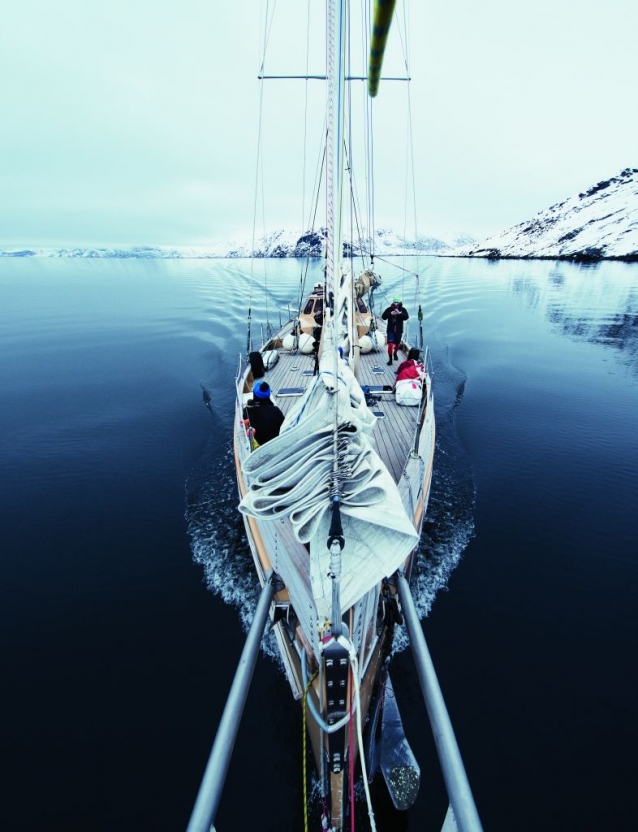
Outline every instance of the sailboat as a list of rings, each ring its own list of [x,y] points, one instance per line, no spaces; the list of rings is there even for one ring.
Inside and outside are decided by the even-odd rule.
[[[347,86],[354,78],[347,60],[348,0],[326,1],[325,231],[323,280],[312,286],[288,321],[240,358],[236,379],[234,447],[239,503],[262,594],[251,630],[253,663],[268,618],[294,699],[302,700],[304,719],[323,804],[322,828],[336,831],[354,827],[355,781],[363,782],[366,811],[374,830],[374,810],[369,785],[375,776],[382,777],[397,809],[407,809],[416,800],[420,770],[405,736],[392,687],[391,660],[395,628],[409,613],[413,631],[420,630],[409,592],[408,581],[428,506],[435,454],[435,423],[432,362],[420,336],[412,343],[392,318],[406,316],[398,296],[382,315],[374,307],[380,283],[371,248],[362,243],[356,258],[343,239],[350,180],[349,127],[346,116]],[[232,734],[251,677],[239,666],[243,677],[229,696],[230,712],[220,729],[189,829],[209,829],[213,817],[211,789],[218,794],[233,743]],[[371,31],[367,80],[370,97],[376,96],[395,2],[376,0]],[[396,372],[404,363],[416,369],[401,389]]]

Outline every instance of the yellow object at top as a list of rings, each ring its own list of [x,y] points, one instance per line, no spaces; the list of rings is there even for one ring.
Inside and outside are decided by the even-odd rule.
[[[376,0],[375,4],[372,35],[370,49],[368,75],[368,94],[373,98],[377,95],[383,59],[388,35],[394,11],[396,0]]]

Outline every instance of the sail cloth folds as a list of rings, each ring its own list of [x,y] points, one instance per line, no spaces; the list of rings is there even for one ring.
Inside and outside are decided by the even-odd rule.
[[[331,581],[328,577],[330,556],[326,545],[331,519],[330,487],[334,465],[334,431],[337,430],[337,450],[339,458],[341,513],[345,543],[342,554],[341,607],[346,610],[383,578],[392,574],[406,559],[418,541],[418,535],[404,508],[395,483],[373,446],[373,432],[376,419],[367,407],[360,386],[343,359],[321,361],[320,372],[303,396],[288,413],[279,436],[258,448],[245,459],[242,466],[249,487],[239,507],[244,514],[264,520],[288,517],[298,541],[309,545],[310,553],[308,568],[314,599],[320,618],[329,618],[331,607]]]

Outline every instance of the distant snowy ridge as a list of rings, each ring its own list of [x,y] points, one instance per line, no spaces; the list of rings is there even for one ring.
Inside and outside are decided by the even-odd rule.
[[[155,246],[88,248],[20,248],[0,250],[0,256],[13,257],[30,257],[117,258],[209,259],[214,258],[254,258],[321,257],[325,239],[325,228],[315,231],[302,234],[281,230],[268,234],[256,242],[254,248],[250,242],[219,242],[206,246],[177,247]],[[443,239],[421,236],[414,240],[409,240],[387,229],[379,229],[374,236],[374,252],[380,256],[415,255],[437,255],[452,252],[460,246],[470,246],[474,241],[472,237],[450,235]],[[365,238],[359,243],[344,242],[344,253],[359,255],[362,248],[368,252],[372,249],[370,238]]]
[[[454,252],[452,256],[522,259],[551,259],[587,262],[609,259],[638,262],[638,168],[626,168],[617,176],[602,181],[585,191],[545,210],[530,220],[474,245],[465,246]]]
[[[253,249],[249,244],[239,245],[229,251],[227,256],[242,257],[319,257],[323,255],[326,231],[322,228],[316,231],[307,232],[300,236],[290,231],[277,231],[263,237]],[[421,236],[414,240],[407,239],[388,229],[378,229],[374,235],[374,250],[376,254],[389,256],[423,254],[433,255],[452,251],[459,246],[474,243],[473,238],[456,236],[445,239]],[[344,253],[358,255],[363,251],[369,252],[373,249],[371,237],[364,236],[359,241],[344,241]]]

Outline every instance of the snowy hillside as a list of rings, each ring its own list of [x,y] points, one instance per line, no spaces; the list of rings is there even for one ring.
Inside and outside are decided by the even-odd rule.
[[[301,236],[288,231],[278,231],[268,235],[259,241],[252,251],[249,243],[229,249],[228,256],[247,257],[291,257],[322,256],[325,237],[325,228],[314,232],[307,232]],[[460,245],[466,245],[475,242],[472,238],[454,238],[447,240],[421,236],[415,241],[406,239],[389,229],[380,229],[375,232],[374,249],[376,254],[383,256],[418,254],[429,254],[434,255],[452,251]],[[371,241],[368,236],[359,241],[344,241],[344,252],[359,255],[362,249],[369,252],[371,248]]]
[[[192,258],[196,259],[209,258],[222,258],[230,256],[225,245],[207,247],[177,247],[155,246],[117,247],[91,248],[76,247],[70,248],[28,248],[0,250],[0,257],[17,257],[78,258],[93,259],[97,258],[144,259],[169,259]]]
[[[254,249],[250,241],[218,242],[203,247],[177,247],[155,246],[89,248],[29,248],[0,250],[0,256],[23,257],[31,256],[46,257],[103,258],[160,258],[169,259],[186,258],[197,259],[222,258],[321,257],[325,235],[324,228],[314,232],[308,232],[300,236],[296,233],[281,230],[269,234],[256,242]],[[449,253],[460,246],[473,244],[474,240],[470,237],[450,237],[444,240],[430,237],[420,237],[415,241],[406,239],[389,230],[382,229],[375,232],[375,253],[380,256],[420,254],[435,255]],[[360,253],[360,244],[353,244],[352,251],[355,255]],[[366,250],[370,251],[370,242],[367,238],[362,245]],[[347,241],[343,246],[346,254],[352,250]]]
[[[626,168],[619,175],[600,182],[587,190],[540,213],[530,220],[481,242],[455,251],[454,256],[482,257],[491,259],[508,258],[534,258],[561,259],[587,262],[605,259],[617,259],[638,263],[638,168]]]

